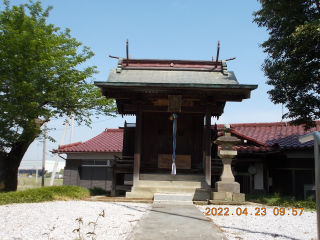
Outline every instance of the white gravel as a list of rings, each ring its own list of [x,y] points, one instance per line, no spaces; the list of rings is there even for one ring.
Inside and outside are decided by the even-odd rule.
[[[292,208],[286,208],[285,216],[275,215],[273,211],[275,207],[257,206],[252,206],[246,205],[242,206],[218,205],[208,205],[204,206],[197,206],[204,214],[208,212],[207,208],[217,208],[223,208],[222,215],[228,211],[224,208],[229,208],[229,216],[207,216],[212,219],[214,223],[220,227],[229,240],[249,239],[251,240],[265,239],[267,240],[272,239],[307,239],[305,240],[317,239],[317,235],[316,212],[309,212],[303,211],[300,217],[300,209],[297,216],[292,216]],[[263,207],[266,207],[266,216],[255,216],[255,214],[260,208],[260,215]],[[239,217],[236,213],[237,208],[240,208],[238,212],[240,215],[240,209],[243,211],[246,207],[248,215],[242,214]],[[215,210],[213,210],[213,214],[215,214]]]
[[[55,202],[25,204],[16,204],[0,206],[0,240],[23,239],[78,239],[78,233],[72,230],[79,228],[76,218],[82,218],[83,222],[81,226],[80,233],[83,239],[92,239],[85,233],[93,231],[93,225],[88,225],[89,222],[95,222],[100,213],[105,210],[105,217],[99,217],[95,231],[96,235],[96,239],[125,239],[136,224],[145,213],[150,208],[150,204],[129,203],[74,201],[57,201]],[[273,212],[274,207],[266,207],[266,216],[255,216],[257,207],[262,208],[263,206],[245,206],[207,205],[205,206],[197,206],[204,214],[207,212],[206,208],[223,208],[222,214],[226,212],[225,208],[229,209],[229,216],[209,216],[215,224],[219,226],[229,240],[250,239],[309,239],[307,240],[316,239],[316,213],[303,211],[302,216],[292,216],[292,209],[286,208],[286,215],[282,216],[275,216]],[[243,211],[246,207],[248,215],[237,216],[236,211],[237,207]]]
[[[89,222],[95,222],[100,213],[105,210],[105,217],[100,217],[97,222],[96,229],[96,239],[125,239],[132,229],[150,206],[150,204],[129,203],[74,201],[58,201],[54,202],[37,203],[25,204],[16,204],[0,206],[0,240],[25,239],[31,240],[34,239],[78,239],[80,235],[72,230],[79,228],[79,224],[75,219],[82,218],[83,224],[80,229],[81,236],[85,239],[92,239],[85,234],[93,231],[93,224],[88,225]]]

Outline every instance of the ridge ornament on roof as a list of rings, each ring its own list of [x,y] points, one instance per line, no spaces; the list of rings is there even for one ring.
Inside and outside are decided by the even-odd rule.
[[[109,57],[119,59],[118,64],[116,72],[121,74],[122,70],[166,70],[170,71],[174,70],[185,71],[204,71],[221,72],[227,76],[228,74],[226,61],[234,60],[236,57],[231,58],[224,60],[219,61],[220,41],[218,41],[217,54],[216,61],[214,61],[214,57],[212,55],[212,61],[206,61],[184,60],[178,60],[156,59],[131,59],[131,58],[128,52],[128,40],[127,38],[126,47],[126,53],[127,57],[125,58],[109,55]]]

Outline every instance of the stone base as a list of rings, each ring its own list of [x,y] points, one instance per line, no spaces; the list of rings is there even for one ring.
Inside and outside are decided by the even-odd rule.
[[[225,196],[226,201],[232,201],[233,199],[233,193],[229,192],[227,192],[226,191]]]
[[[230,201],[242,202],[245,201],[245,194],[241,193],[222,192],[211,192],[210,197],[211,200],[215,200]]]
[[[210,197],[211,200],[225,200],[225,192],[211,192]]]
[[[225,182],[220,181],[216,182],[215,188],[217,192],[225,192],[236,193],[240,193],[240,184],[236,182]]]
[[[243,193],[233,193],[232,200],[232,201],[236,201],[240,202],[245,201],[245,194]]]

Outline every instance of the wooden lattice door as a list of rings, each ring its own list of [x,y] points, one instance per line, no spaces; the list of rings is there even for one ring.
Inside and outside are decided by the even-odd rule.
[[[173,148],[173,122],[169,118],[171,113],[143,113],[142,136],[142,151],[141,168],[158,168],[158,154],[172,154]],[[176,152],[177,155],[191,155],[191,168],[202,168],[203,140],[203,115],[190,115],[178,113],[177,125]]]

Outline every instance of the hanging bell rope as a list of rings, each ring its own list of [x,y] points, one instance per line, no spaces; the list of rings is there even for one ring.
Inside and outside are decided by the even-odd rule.
[[[177,114],[173,113],[170,117],[170,120],[173,120],[173,155],[172,155],[173,157],[172,170],[171,174],[174,175],[176,175],[176,169],[175,158],[176,142],[176,137],[177,121],[177,116],[178,118]]]

